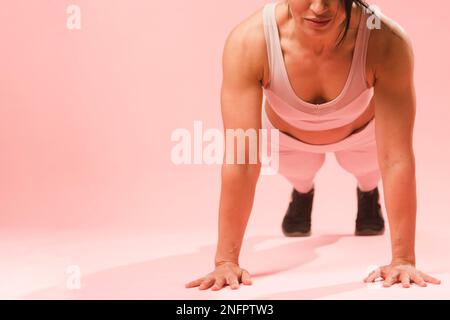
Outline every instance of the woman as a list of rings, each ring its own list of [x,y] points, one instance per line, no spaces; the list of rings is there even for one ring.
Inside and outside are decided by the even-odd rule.
[[[223,59],[222,112],[225,129],[258,129],[262,127],[280,130],[279,149],[279,171],[294,187],[290,204],[282,225],[286,236],[304,236],[310,233],[310,218],[314,188],[314,176],[323,164],[326,152],[334,152],[339,164],[357,179],[358,211],[356,235],[381,234],[384,228],[378,201],[378,180],[382,178],[392,246],[391,264],[378,268],[363,281],[372,282],[381,277],[387,287],[399,282],[406,288],[412,283],[425,287],[427,283],[440,284],[438,280],[416,269],[415,246],[416,201],[415,160],[413,148],[413,133],[415,114],[415,92],[413,80],[413,53],[410,41],[405,33],[396,23],[384,16],[380,17],[380,28],[370,29],[372,13],[365,2],[358,0],[286,0],[268,4],[236,27],[230,34],[225,45]],[[224,164],[222,168],[222,183],[219,220],[219,238],[215,260],[215,271],[185,285],[190,288],[219,290],[228,284],[233,289],[238,289],[240,283],[251,285],[251,277],[248,271],[240,267],[238,258],[245,230],[253,203],[255,187],[261,170],[261,164]],[[266,99],[262,109],[263,92]]]

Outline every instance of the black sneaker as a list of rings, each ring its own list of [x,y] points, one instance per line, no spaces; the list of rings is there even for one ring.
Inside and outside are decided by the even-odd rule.
[[[384,234],[385,228],[384,220],[382,214],[381,207],[379,203],[379,194],[378,187],[370,191],[364,192],[360,190],[358,185],[357,189],[358,209],[356,222],[355,235],[360,236],[369,236],[380,235]]]
[[[300,193],[294,188],[291,195],[291,201],[288,208],[282,223],[282,228],[283,234],[287,237],[306,237],[311,235],[311,216],[314,193],[314,187],[307,193]]]

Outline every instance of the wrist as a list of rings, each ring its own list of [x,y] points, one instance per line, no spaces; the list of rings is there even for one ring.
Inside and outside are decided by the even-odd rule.
[[[231,251],[230,249],[226,250],[220,249],[216,251],[215,258],[215,265],[226,263],[228,263],[226,262],[238,264],[239,262],[239,251],[234,248]]]
[[[232,263],[239,264],[239,256],[232,255],[228,255],[217,253],[214,259],[214,265],[217,267],[224,264],[228,263]]]
[[[414,256],[403,257],[403,256],[401,257],[393,257],[391,263],[391,265],[404,265],[406,264],[415,266],[416,265],[416,261]]]
[[[221,266],[225,264],[232,264],[239,265],[238,261],[236,260],[216,260],[215,263],[215,267],[217,267]]]

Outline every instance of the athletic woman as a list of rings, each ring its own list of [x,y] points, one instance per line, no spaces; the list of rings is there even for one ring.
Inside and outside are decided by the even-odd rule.
[[[413,77],[414,59],[411,41],[400,26],[382,14],[373,12],[363,0],[286,0],[267,4],[232,30],[227,39],[223,54],[222,115],[225,129],[279,129],[279,173],[293,185],[290,203],[282,223],[282,230],[286,236],[306,236],[310,235],[312,202],[314,193],[314,177],[323,164],[326,152],[333,152],[340,166],[355,177],[358,206],[355,230],[356,235],[378,235],[384,233],[384,223],[379,203],[378,182],[382,179],[391,240],[392,257],[390,263],[370,273],[364,281],[371,282],[382,277],[387,288],[398,282],[408,288],[412,282],[422,286],[440,281],[416,269],[415,242],[416,212],[416,187],[413,136],[416,103]],[[255,188],[261,171],[261,164],[223,164],[219,219],[219,232],[214,271],[185,285],[190,288],[219,290],[228,284],[234,290],[241,284],[250,285],[252,281],[249,272],[239,266],[239,255],[244,234],[253,204]]]

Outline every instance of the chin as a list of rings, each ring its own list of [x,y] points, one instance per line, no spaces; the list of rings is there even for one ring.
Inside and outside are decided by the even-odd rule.
[[[321,28],[312,27],[308,22],[303,23],[305,32],[306,33],[312,36],[322,36],[327,34],[331,32],[333,27],[332,23],[324,28],[321,27]]]

